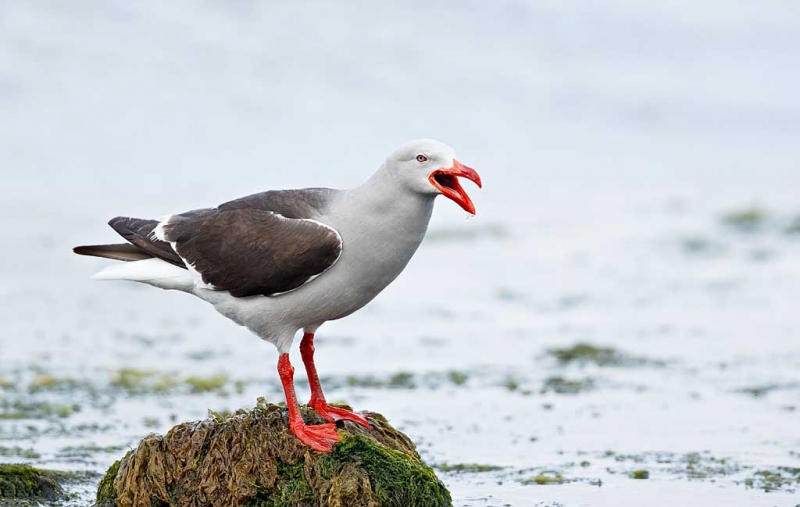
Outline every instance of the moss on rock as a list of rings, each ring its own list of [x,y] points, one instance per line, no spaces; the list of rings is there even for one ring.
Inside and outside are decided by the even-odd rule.
[[[118,460],[110,466],[104,477],[101,480],[98,486],[95,507],[115,507],[115,498],[116,496],[113,485],[122,460]]]
[[[98,488],[97,507],[212,506],[280,507],[303,506],[370,506],[437,507],[451,505],[450,494],[431,469],[422,461],[409,437],[394,429],[381,414],[367,413],[374,426],[369,430],[349,422],[340,423],[338,430],[341,440],[330,454],[316,452],[303,445],[288,431],[285,407],[260,401],[254,409],[238,411],[225,417],[210,417],[203,421],[179,424],[163,436],[152,434],[144,438],[137,448],[111,467]],[[325,422],[312,410],[304,407],[302,411],[308,425]]]
[[[52,501],[64,497],[64,492],[57,480],[57,473],[32,467],[28,465],[18,464],[0,464],[0,505],[8,505],[10,500],[17,505],[24,505],[24,501]]]

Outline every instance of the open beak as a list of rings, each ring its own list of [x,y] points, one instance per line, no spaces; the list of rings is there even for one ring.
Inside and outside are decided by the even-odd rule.
[[[463,177],[472,181],[480,188],[482,187],[481,179],[476,171],[454,159],[453,166],[449,168],[439,169],[430,174],[429,179],[430,183],[444,195],[458,204],[466,211],[474,216],[475,208],[471,200],[459,183],[458,177]]]

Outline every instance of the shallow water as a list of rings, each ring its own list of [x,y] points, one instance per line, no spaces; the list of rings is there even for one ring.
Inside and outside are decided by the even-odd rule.
[[[320,328],[316,356],[330,398],[381,413],[415,440],[428,463],[494,465],[501,470],[440,472],[458,505],[608,506],[613,505],[796,505],[800,488],[800,381],[800,234],[787,232],[800,214],[797,200],[800,105],[791,83],[797,83],[797,9],[777,1],[721,10],[677,5],[649,7],[612,2],[607,11],[569,11],[559,3],[505,3],[501,11],[447,3],[395,4],[385,8],[312,6],[324,23],[309,22],[310,3],[265,7],[243,2],[219,11],[188,5],[78,4],[67,12],[24,4],[0,6],[0,98],[4,111],[0,137],[2,257],[0,295],[0,461],[23,461],[50,468],[101,472],[146,434],[215,412],[253,406],[259,396],[280,400],[275,351],[189,296],[121,283],[92,283],[87,277],[107,263],[70,254],[72,245],[115,240],[104,221],[118,214],[158,216],[263,189],[312,185],[347,186],[364,179],[394,145],[416,135],[434,135],[457,147],[460,159],[480,170],[485,190],[472,189],[479,215],[469,220],[451,203],[439,201],[429,236],[404,274],[362,312]],[[646,360],[629,365],[561,364],[547,351],[587,342]],[[77,506],[88,503],[94,483],[74,485]],[[762,215],[725,222],[725,214],[762,208]],[[538,476],[562,478],[544,486],[530,480]],[[646,481],[629,477],[636,469],[650,472]]]

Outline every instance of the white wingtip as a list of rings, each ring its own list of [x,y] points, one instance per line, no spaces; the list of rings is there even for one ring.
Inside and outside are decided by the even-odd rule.
[[[101,270],[90,277],[90,279],[95,280],[123,280],[129,278],[122,273],[125,270],[119,269],[125,266],[123,265],[112,265]]]

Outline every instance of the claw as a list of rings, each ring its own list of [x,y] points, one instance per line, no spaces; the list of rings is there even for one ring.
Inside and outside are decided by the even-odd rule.
[[[330,423],[318,425],[309,426],[303,423],[297,424],[290,424],[290,430],[301,442],[315,450],[321,452],[332,452],[332,448],[339,440],[339,436],[335,429],[335,425]]]
[[[370,430],[372,427],[368,420],[360,414],[341,408],[332,406],[323,401],[319,402],[313,402],[309,404],[321,417],[328,421],[333,422],[340,420],[348,420],[358,424]]]

